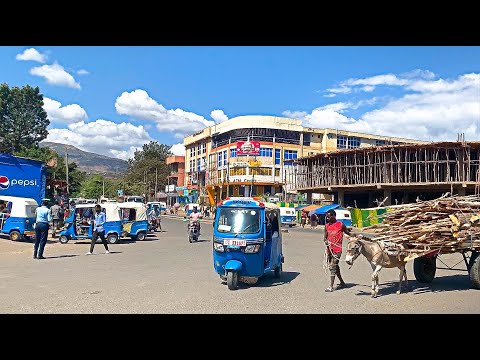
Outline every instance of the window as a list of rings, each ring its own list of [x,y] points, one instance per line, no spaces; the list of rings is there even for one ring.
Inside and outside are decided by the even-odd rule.
[[[223,165],[223,152],[219,152],[217,155],[217,166],[220,167]]]
[[[218,175],[217,181],[221,181],[221,179],[222,171],[220,170],[218,171],[217,172],[217,177]]]
[[[276,168],[275,169],[275,176],[280,176],[280,169]]]
[[[284,150],[284,165],[288,166],[293,164],[293,160],[297,158],[297,151],[295,150]]]
[[[271,168],[267,168],[263,167],[264,168],[251,168],[250,171],[252,174],[253,175],[260,175],[271,176],[272,174],[272,170]]]
[[[230,176],[235,176],[246,175],[246,168],[231,168],[230,171]]]
[[[201,146],[200,142],[197,146],[197,153],[200,154],[201,152]]]
[[[349,149],[354,148],[356,148],[360,147],[361,142],[360,138],[356,137],[348,137],[348,147]]]
[[[303,145],[306,146],[310,146],[311,138],[311,134],[309,133],[304,133],[303,138]]]
[[[190,160],[189,172],[193,172],[195,169],[195,160]]]
[[[202,166],[206,168],[207,164],[206,163],[206,157],[204,157],[206,156],[202,157],[201,166]]]
[[[202,146],[202,154],[206,154],[206,143],[203,143]]]
[[[292,160],[297,158],[297,151],[295,150],[284,150],[284,160]]]
[[[197,159],[197,171],[200,171],[200,167],[201,161],[200,159]]]
[[[237,149],[230,149],[230,157],[236,157],[237,155]]]
[[[281,152],[281,150],[279,149],[275,149],[275,163],[276,165],[280,164]]]
[[[337,137],[337,148],[342,149],[348,148],[347,147],[348,138],[349,137],[340,135],[338,136]]]
[[[273,153],[272,150],[274,149],[270,148],[260,148],[260,154],[259,156],[269,157],[271,158]]]
[[[381,146],[386,145],[386,141],[384,140],[380,140],[376,139],[375,142],[375,146]]]
[[[227,157],[227,150],[224,150],[223,153],[223,165],[226,166],[228,162]]]

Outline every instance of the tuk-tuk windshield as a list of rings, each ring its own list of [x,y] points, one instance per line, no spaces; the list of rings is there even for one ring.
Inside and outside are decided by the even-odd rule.
[[[218,217],[216,230],[221,233],[240,234],[252,234],[260,232],[260,214],[259,210],[250,208],[221,208]]]

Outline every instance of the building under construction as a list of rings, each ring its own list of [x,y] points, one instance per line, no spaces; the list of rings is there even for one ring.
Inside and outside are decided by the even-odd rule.
[[[325,193],[334,194],[334,201],[344,206],[363,207],[371,207],[381,205],[391,205],[414,202],[416,199],[427,200],[436,198],[446,192],[463,195],[478,193],[480,189],[480,142],[440,142],[424,144],[409,144],[349,149],[314,155],[298,159],[291,175],[294,189],[305,194],[310,202],[312,193]]]

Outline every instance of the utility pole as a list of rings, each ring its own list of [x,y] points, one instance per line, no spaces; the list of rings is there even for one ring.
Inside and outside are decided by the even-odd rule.
[[[155,176],[155,190],[154,201],[157,201],[157,191],[158,175],[158,169],[156,166],[155,171],[156,169]]]
[[[69,189],[69,176],[68,159],[68,152],[67,147],[65,147],[66,165],[66,173],[67,191],[67,196],[68,198],[70,194]]]

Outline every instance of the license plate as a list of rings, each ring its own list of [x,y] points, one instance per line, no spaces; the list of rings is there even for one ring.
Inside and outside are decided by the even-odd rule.
[[[244,239],[225,239],[224,241],[224,245],[231,246],[246,246],[246,240]]]

